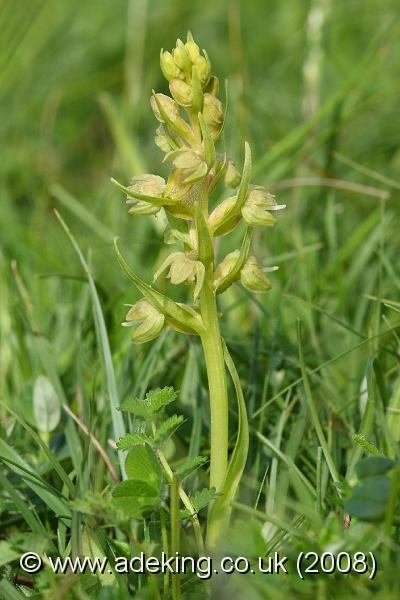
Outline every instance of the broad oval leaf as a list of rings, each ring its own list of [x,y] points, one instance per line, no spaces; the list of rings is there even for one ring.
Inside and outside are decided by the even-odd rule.
[[[40,375],[35,382],[33,393],[33,410],[37,429],[42,432],[48,433],[54,430],[57,426],[60,420],[61,412],[60,400],[53,386],[47,377]]]
[[[387,511],[388,500],[390,492],[390,479],[386,476],[379,476],[375,477],[369,477],[363,480],[353,488],[349,496],[344,503],[345,511],[361,520],[370,521],[378,521],[384,519]]]
[[[383,475],[395,467],[397,463],[393,460],[382,456],[371,456],[365,458],[357,463],[355,470],[357,475],[359,479],[365,479],[370,477],[374,477],[379,475]]]

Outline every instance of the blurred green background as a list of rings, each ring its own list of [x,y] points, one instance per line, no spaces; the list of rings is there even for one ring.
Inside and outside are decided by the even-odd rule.
[[[168,250],[162,243],[162,219],[128,216],[123,197],[109,182],[112,176],[125,183],[141,172],[166,173],[161,153],[152,142],[156,124],[149,105],[151,90],[168,90],[159,70],[159,49],[169,49],[190,29],[199,45],[208,51],[216,75],[229,81],[229,110],[224,139],[229,155],[242,165],[244,139],[251,143],[254,161],[253,183],[267,185],[287,207],[274,230],[255,234],[254,252],[265,266],[278,265],[281,269],[271,275],[273,290],[264,297],[251,298],[237,285],[222,298],[223,330],[242,377],[252,425],[291,457],[311,480],[315,478],[316,438],[312,428],[307,426],[295,382],[299,375],[296,318],[304,320],[306,363],[319,371],[312,381],[321,417],[338,470],[344,474],[355,445],[351,437],[358,432],[369,358],[378,357],[382,400],[370,439],[385,453],[395,458],[400,437],[400,417],[391,419],[391,438],[385,424],[387,405],[399,408],[398,339],[395,332],[364,342],[396,324],[400,284],[398,228],[400,177],[400,138],[399,81],[400,29],[398,0],[254,0],[172,1],[139,0],[87,1],[0,0],[0,399],[34,425],[31,390],[36,377],[45,372],[106,447],[110,435],[110,414],[87,284],[76,255],[52,210],[57,208],[70,227],[92,268],[107,325],[120,399],[160,384],[184,389],[181,408],[189,414],[197,393],[206,401],[198,416],[203,428],[196,445],[207,444],[207,405],[202,364],[197,345],[172,332],[154,345],[133,347],[120,325],[126,310],[123,303],[132,303],[139,297],[118,266],[111,241],[117,235],[131,266],[149,281]],[[254,504],[270,453],[254,435],[244,498]],[[4,407],[0,407],[4,433],[35,462],[35,451],[14,435],[16,424]],[[285,466],[277,497],[265,495],[266,508],[286,514]],[[88,461],[86,485],[102,490],[104,480]],[[221,247],[230,251],[240,244],[239,236]]]

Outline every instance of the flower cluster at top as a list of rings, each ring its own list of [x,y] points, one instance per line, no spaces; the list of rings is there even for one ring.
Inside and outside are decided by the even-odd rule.
[[[256,258],[249,254],[251,232],[254,227],[271,227],[277,222],[273,212],[285,206],[278,206],[273,196],[263,186],[250,186],[251,156],[249,145],[245,145],[245,163],[241,174],[228,156],[216,154],[215,145],[223,130],[225,118],[224,108],[219,97],[219,80],[211,72],[211,64],[205,51],[201,52],[189,31],[186,43],[178,40],[172,52],[162,50],[160,56],[161,69],[169,84],[170,96],[154,92],[150,100],[151,107],[159,124],[154,141],[164,154],[164,161],[173,165],[167,181],[157,175],[149,174],[133,177],[130,187],[117,186],[127,194],[129,213],[137,215],[154,215],[163,210],[168,222],[164,235],[166,244],[182,243],[184,250],[171,253],[154,275],[154,281],[166,271],[172,284],[193,284],[193,297],[196,301],[201,295],[205,277],[212,277],[215,294],[223,293],[234,281],[239,281],[252,292],[265,292],[271,288],[270,282]],[[166,324],[183,331],[146,298],[130,308],[124,326],[140,323],[134,330],[133,339],[137,344],[157,337]],[[248,225],[242,248],[228,254],[218,265],[211,256],[211,267],[203,255],[201,246],[207,244],[203,237],[213,238],[229,234],[242,220]],[[209,213],[208,198],[220,181],[233,192]]]

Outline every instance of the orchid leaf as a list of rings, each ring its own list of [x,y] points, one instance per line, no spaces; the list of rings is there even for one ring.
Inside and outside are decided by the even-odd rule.
[[[221,281],[216,290],[216,294],[220,294],[224,292],[233,283],[238,280],[240,276],[240,272],[246,260],[249,251],[252,234],[252,228],[247,228],[242,244],[239,256],[234,266],[227,276]]]

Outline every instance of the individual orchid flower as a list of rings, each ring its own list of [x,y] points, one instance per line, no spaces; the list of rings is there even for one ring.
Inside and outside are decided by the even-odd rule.
[[[187,148],[182,148],[171,152],[166,155],[164,160],[167,161],[172,162],[176,168],[181,171],[184,183],[189,184],[203,179],[207,173],[208,169],[207,165],[201,152]]]
[[[132,178],[131,185],[127,188],[132,194],[136,194],[144,196],[149,196],[158,198],[162,197],[166,187],[165,180],[159,176],[151,174],[146,174]],[[132,214],[141,215],[153,215],[158,213],[161,208],[161,205],[154,205],[144,200],[133,198],[128,195],[126,203],[130,206],[128,213]]]
[[[285,205],[278,205],[275,200],[274,196],[267,191],[263,186],[253,186],[248,195],[241,211],[243,218],[247,224],[253,227],[263,227],[275,225],[277,221],[272,212],[285,208]]]
[[[165,325],[165,316],[159,312],[146,299],[142,299],[135,304],[131,306],[122,325],[125,327],[135,327],[132,336],[132,340],[137,344],[145,343],[154,339],[160,334]]]
[[[193,297],[196,301],[200,293],[204,282],[205,272],[205,268],[203,263],[182,252],[176,252],[169,255],[154,275],[154,281],[156,281],[163,272],[169,268],[167,276],[173,285],[179,285],[183,283],[191,284],[195,284],[195,288],[193,293]]]
[[[257,260],[254,256],[250,256],[246,261],[244,266],[240,273],[240,280],[244,287],[253,292],[258,293],[263,293],[268,291],[271,289],[272,285],[270,281],[265,274]]]

